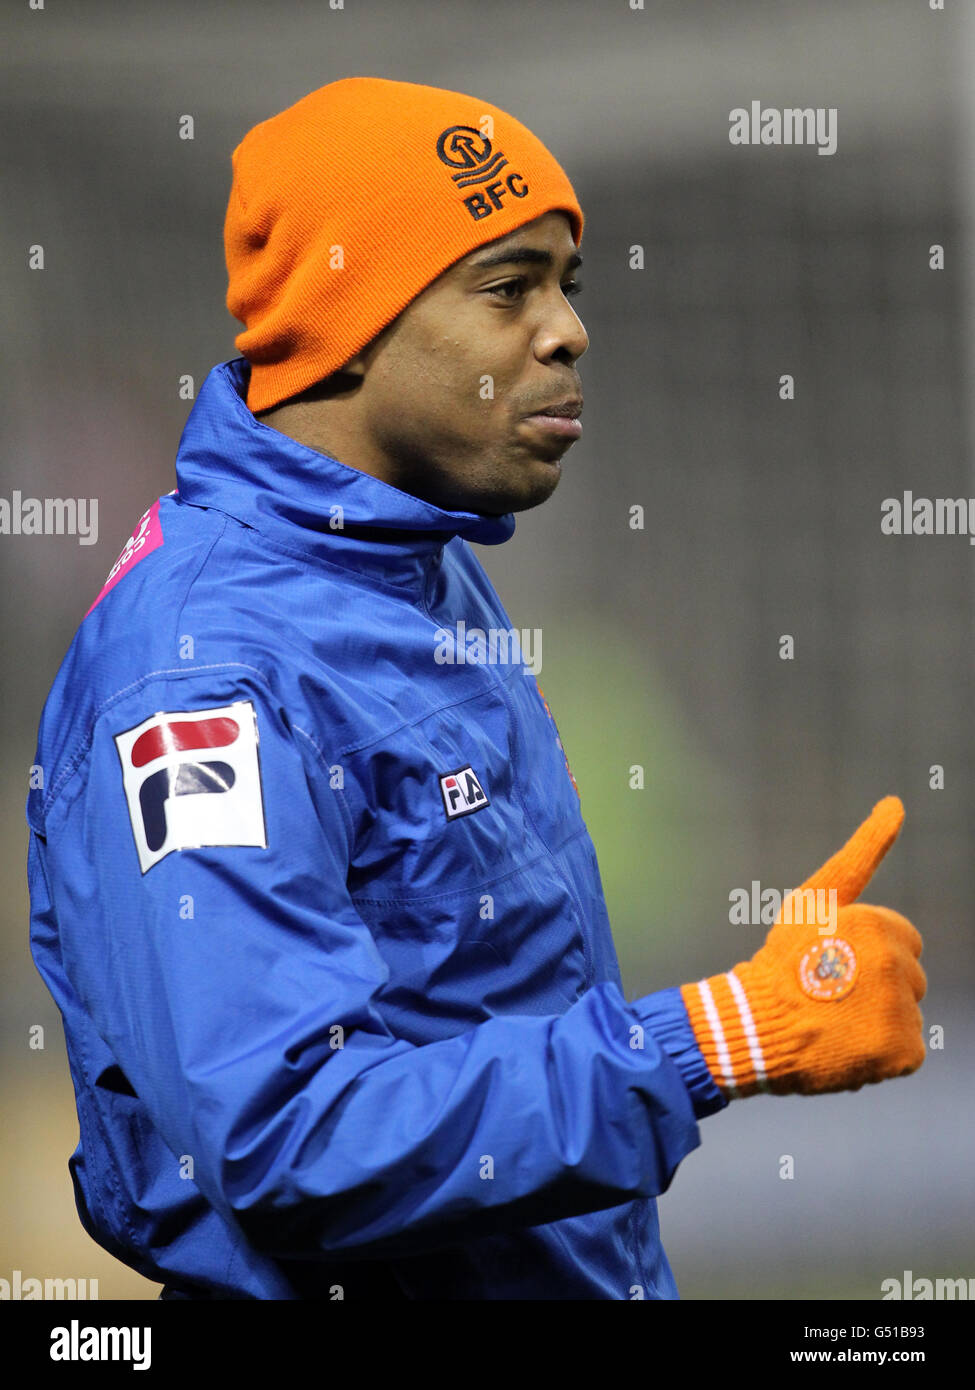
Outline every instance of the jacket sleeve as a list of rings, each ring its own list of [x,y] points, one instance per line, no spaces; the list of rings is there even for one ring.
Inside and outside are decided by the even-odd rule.
[[[541,1224],[665,1192],[681,1159],[700,1143],[696,1119],[723,1104],[698,1063],[686,1016],[666,993],[630,1005],[610,982],[595,986],[561,1016],[499,1016],[452,1037],[419,1047],[391,1034],[378,999],[390,973],[346,889],[352,829],[341,793],[330,788],[327,761],[255,670],[236,668],[151,679],[116,699],[98,717],[87,754],[48,794],[38,844],[58,921],[64,974],[175,1157],[192,1156],[194,1181],[216,1210],[241,1226],[253,1246],[275,1256],[368,1258],[425,1252],[494,1232]],[[247,769],[217,748],[189,748],[158,777],[151,758],[168,755],[152,730],[136,748],[132,732],[160,711],[204,711],[239,703],[253,705],[258,739],[258,787],[246,786]],[[158,846],[179,815],[185,847],[170,851],[142,870],[133,827]],[[249,798],[250,830],[235,831],[225,809],[230,765]],[[258,795],[267,846],[252,835]]]

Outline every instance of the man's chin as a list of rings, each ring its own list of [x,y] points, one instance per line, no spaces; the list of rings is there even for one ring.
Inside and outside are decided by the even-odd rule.
[[[559,483],[562,474],[561,459],[555,459],[550,461],[534,460],[530,466],[530,474],[521,480],[521,486],[503,495],[496,494],[487,500],[484,506],[477,509],[486,515],[500,515],[525,511],[540,505],[550,498]]]
[[[521,501],[519,505],[513,506],[510,510],[514,512],[527,510],[542,504],[550,498],[557,487],[562,475],[561,460],[555,460],[544,465],[550,477],[540,481],[528,497]]]

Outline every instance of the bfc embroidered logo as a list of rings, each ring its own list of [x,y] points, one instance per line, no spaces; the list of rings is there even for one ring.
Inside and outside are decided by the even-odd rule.
[[[490,804],[478,778],[469,765],[458,770],[440,775],[439,783],[447,819],[453,819],[478,811]]]
[[[536,687],[545,709],[548,716],[556,730],[555,736],[557,744],[562,753],[566,769],[571,782],[578,796],[581,801],[581,794],[577,783],[572,771],[553,716],[547,701],[541,688],[536,682]]]
[[[131,825],[143,874],[174,850],[208,846],[268,846],[258,752],[256,713],[250,700],[228,706],[197,711],[158,713],[114,738],[120,759]]]
[[[459,125],[446,128],[438,138],[436,150],[439,159],[452,170],[451,178],[459,190],[479,184],[485,185],[482,191],[471,193],[462,200],[473,220],[480,220],[500,209],[507,194],[519,199],[528,195],[529,189],[522,175],[513,171],[501,179],[499,171],[508,166],[508,160],[500,150],[495,150],[490,140],[475,127]]]
[[[836,937],[824,940],[806,952],[799,965],[799,983],[804,992],[810,997],[817,1000],[838,1000],[847,996],[854,987],[858,972],[856,955],[851,945],[845,940]]]

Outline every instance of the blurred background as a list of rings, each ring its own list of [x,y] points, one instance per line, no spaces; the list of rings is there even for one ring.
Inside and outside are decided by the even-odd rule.
[[[933,11],[921,0],[664,2],[389,0],[378,3],[101,3],[33,9],[23,0],[0,19],[4,189],[0,255],[5,328],[0,383],[0,496],[98,497],[100,538],[0,536],[0,875],[0,1114],[0,1275],[98,1277],[101,1297],[154,1298],[159,1290],[89,1241],[75,1212],[67,1163],[78,1129],[58,1012],[29,957],[24,803],[41,705],[74,631],[143,510],[175,485],[172,462],[189,407],[178,384],[237,354],[225,297],[222,230],[233,148],[252,125],[343,75],[383,76],[467,91],[510,111],[540,136],[568,171],[587,215],[578,312],[587,326],[585,437],[566,454],[561,486],[545,506],[520,515],[510,543],[477,550],[516,626],[543,630],[541,683],[564,740],[599,858],[628,998],[725,969],[756,951],[768,929],[729,922],[729,893],[744,886],[792,888],[840,846],[885,793],[900,794],[908,814],[899,840],[865,896],[905,912],[925,935],[926,1019],[945,1039],[914,1076],[838,1097],[749,1099],[708,1120],[660,1206],[663,1239],[683,1298],[879,1298],[886,1277],[975,1277],[972,1068],[975,1058],[973,554],[965,536],[882,535],[883,499],[975,495],[971,375],[975,302],[975,17],[968,2]],[[756,99],[766,107],[837,108],[837,148],[730,145],[729,112]],[[44,245],[44,271],[28,270],[28,247]],[[779,399],[779,377],[795,378],[795,400]],[[794,637],[794,659],[779,658],[782,635]],[[929,268],[933,245],[944,246],[944,269]],[[38,1023],[47,1045],[27,1046]],[[188,113],[195,138],[178,138]]]

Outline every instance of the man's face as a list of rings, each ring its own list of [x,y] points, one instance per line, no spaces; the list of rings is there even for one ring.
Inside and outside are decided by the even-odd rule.
[[[560,426],[530,416],[573,399],[581,406],[582,390],[575,364],[588,347],[588,336],[567,297],[575,288],[573,273],[580,262],[565,214],[551,212],[460,259],[429,286],[362,352],[361,418],[372,446],[388,464],[387,478],[395,486],[444,508],[496,515],[535,507],[552,495],[561,475],[561,458],[582,428],[564,416]]]

